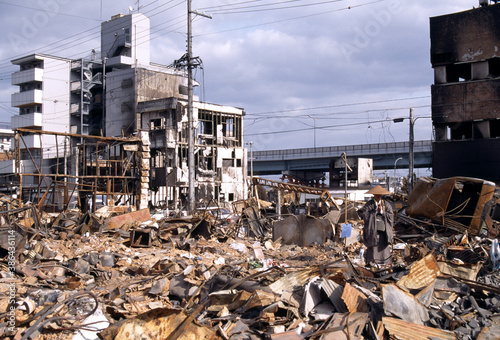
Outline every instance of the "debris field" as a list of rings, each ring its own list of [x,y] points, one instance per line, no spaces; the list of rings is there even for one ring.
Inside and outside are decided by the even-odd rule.
[[[201,209],[189,216],[172,216],[159,209],[136,210],[128,206],[106,206],[94,212],[83,213],[77,209],[48,214],[31,204],[20,205],[8,197],[1,197],[0,256],[0,338],[16,339],[315,339],[500,339],[500,249],[498,243],[498,225],[495,210],[499,196],[487,183],[467,178],[440,179],[420,179],[409,197],[392,197],[395,214],[395,241],[392,247],[392,267],[378,268],[365,264],[361,239],[363,224],[357,212],[363,202],[347,202],[339,206],[311,208],[306,214],[287,214],[270,210],[271,203],[254,198],[242,202],[233,210],[239,218],[223,221]]]

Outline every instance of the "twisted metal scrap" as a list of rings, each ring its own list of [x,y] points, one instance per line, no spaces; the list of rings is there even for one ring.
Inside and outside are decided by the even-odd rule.
[[[26,331],[21,339],[22,340],[32,339],[33,338],[40,334],[41,331],[45,325],[51,322],[59,320],[81,320],[86,318],[95,313],[98,307],[98,298],[93,293],[89,292],[79,292],[67,298],[63,301],[53,306],[46,312],[28,329]],[[60,307],[76,299],[86,295],[90,297],[95,300],[95,305],[93,309],[88,313],[84,315],[78,316],[58,316],[47,319],[45,318],[48,316]]]

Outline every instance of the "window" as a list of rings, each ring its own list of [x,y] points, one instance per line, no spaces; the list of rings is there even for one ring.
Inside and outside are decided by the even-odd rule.
[[[151,130],[160,129],[162,128],[162,118],[157,118],[159,119],[151,119],[150,124],[150,128]]]
[[[125,36],[125,42],[127,43],[131,43],[131,39],[130,28],[124,28]]]

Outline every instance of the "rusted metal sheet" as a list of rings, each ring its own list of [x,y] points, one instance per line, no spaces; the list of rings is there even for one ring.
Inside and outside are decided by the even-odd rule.
[[[143,222],[147,221],[151,219],[151,215],[150,214],[149,209],[142,209],[137,211],[109,218],[104,221],[103,225],[104,229],[119,229],[127,224],[131,224],[135,222]]]
[[[479,263],[475,265],[470,265],[464,264],[460,265],[449,262],[438,262],[438,266],[440,270],[443,274],[455,276],[461,278],[467,279],[473,281],[475,281],[480,269],[481,269],[483,264]]]
[[[188,316],[183,311],[165,308],[160,308],[149,311],[138,316],[132,319],[128,319],[120,325],[118,329],[109,328],[99,334],[101,338],[107,340],[117,339],[124,340],[140,339],[147,340],[165,339],[180,327]],[[201,326],[193,322],[187,324],[181,334],[177,339],[183,340],[194,339],[200,340],[204,339],[206,340],[215,338],[215,332],[209,328]]]
[[[153,235],[153,230],[149,229],[135,229],[130,231],[130,246],[133,247],[151,247]]]
[[[480,195],[479,195],[475,210],[470,225],[470,230],[469,230],[472,235],[477,235],[481,229],[482,221],[482,214],[486,203],[492,199],[494,195],[495,191],[495,185],[492,183],[483,185]]]
[[[346,281],[342,295],[342,299],[345,303],[348,309],[348,311],[352,313],[355,312],[367,313],[369,310],[367,301],[367,297],[361,292],[357,289],[353,287]]]
[[[406,214],[411,217],[423,217],[431,219],[455,230],[462,232],[467,231],[473,235],[477,235],[482,227],[482,223],[486,215],[484,212],[488,202],[493,198],[495,188],[495,184],[491,182],[479,179],[463,177],[454,177],[436,180],[431,178],[426,177],[418,180],[413,190],[408,199],[408,203],[406,209]]]
[[[431,284],[441,273],[437,262],[433,254],[429,254],[422,259],[415,263],[411,266],[409,274],[402,277],[397,283],[400,288],[411,289],[421,289]]]
[[[456,339],[455,333],[453,332],[425,326],[389,317],[383,317],[382,321],[386,329],[392,337],[404,340],[425,340],[432,339],[451,340]]]
[[[456,180],[454,179],[446,179],[436,180],[429,178],[422,178],[418,180],[409,197],[406,209],[406,215],[413,217],[418,217],[422,216],[432,219],[437,219],[443,217],[449,202]]]
[[[362,337],[362,333],[368,320],[368,313],[335,313],[326,327],[324,331],[322,331],[323,335],[318,339],[323,340],[350,340],[365,339]]]
[[[243,306],[238,310],[241,311],[239,312],[248,310],[257,307],[263,307],[275,302],[280,299],[279,298],[279,297],[273,294],[258,290],[256,290]]]

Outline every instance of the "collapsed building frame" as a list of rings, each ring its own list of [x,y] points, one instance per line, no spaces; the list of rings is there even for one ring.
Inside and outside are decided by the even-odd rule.
[[[131,205],[139,209],[147,207],[149,178],[149,146],[139,137],[106,137],[43,131],[19,128],[15,132],[14,140],[15,146],[15,172],[18,182],[17,194],[21,202],[30,201],[38,205],[39,209],[52,212],[64,210],[71,204],[77,204],[83,212],[89,210],[95,211],[101,195],[103,204],[113,203]],[[26,138],[38,139],[39,148],[30,150],[27,146]]]

